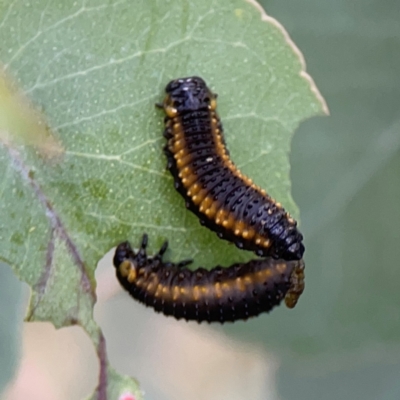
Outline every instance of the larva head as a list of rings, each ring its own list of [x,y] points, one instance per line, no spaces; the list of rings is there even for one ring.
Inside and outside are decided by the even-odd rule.
[[[166,87],[166,96],[163,103],[164,110],[169,117],[173,118],[179,114],[190,111],[205,110],[215,110],[216,106],[216,95],[211,92],[202,78],[193,76],[193,77],[182,78],[170,81]]]
[[[124,278],[131,283],[136,279],[137,273],[137,263],[135,260],[135,254],[130,246],[129,242],[124,242],[119,244],[115,252],[113,260],[114,267],[117,269],[117,274]]]

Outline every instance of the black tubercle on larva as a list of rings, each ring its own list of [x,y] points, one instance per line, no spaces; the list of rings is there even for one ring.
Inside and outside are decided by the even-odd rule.
[[[113,260],[119,282],[130,294],[134,298],[157,311],[181,319],[224,323],[228,321],[232,322],[241,319],[245,320],[264,312],[268,312],[284,299],[288,307],[293,308],[304,287],[304,265],[302,260],[296,261],[277,260],[272,258],[252,260],[246,263],[232,265],[226,268],[218,266],[210,270],[199,268],[193,271],[184,267],[192,261],[187,260],[177,263],[163,262],[163,255],[167,248],[167,241],[162,247],[152,258],[146,255],[147,235],[144,233],[139,250],[135,252],[128,242],[121,243],[117,248]]]
[[[297,224],[279,204],[246,177],[242,175],[229,158],[229,153],[226,147],[221,123],[216,112],[216,96],[207,86],[203,79],[195,76],[171,81],[166,88],[166,97],[160,106],[166,112],[164,136],[169,140],[164,149],[168,161],[167,166],[174,178],[175,187],[185,200],[186,207],[199,217],[201,224],[216,232],[220,238],[233,242],[238,248],[254,251],[258,256],[280,258],[287,260],[300,260],[304,254],[303,237],[297,228]]]

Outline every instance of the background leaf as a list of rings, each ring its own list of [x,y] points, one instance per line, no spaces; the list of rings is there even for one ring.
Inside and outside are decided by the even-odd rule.
[[[17,365],[16,360],[19,352],[20,342],[20,334],[22,322],[22,309],[20,299],[21,295],[21,291],[17,280],[7,266],[0,262],[0,393],[2,393],[6,385],[11,378]]]
[[[96,1],[52,3],[39,1],[0,4],[0,26],[1,58],[7,72],[12,73],[27,95],[44,110],[52,130],[59,136],[64,150],[62,160],[49,164],[35,148],[4,141],[0,151],[0,164],[2,181],[1,256],[33,290],[27,320],[51,320],[56,327],[80,324],[92,338],[101,361],[100,384],[95,396],[105,399],[108,379],[108,396],[115,396],[123,388],[141,396],[137,384],[117,375],[107,364],[104,338],[92,316],[95,294],[94,269],[101,256],[118,242],[130,238],[135,246],[144,230],[150,234],[150,248],[154,250],[168,237],[174,260],[191,256],[207,267],[253,257],[216,238],[214,234],[201,227],[196,218],[185,210],[182,200],[173,188],[172,179],[165,170],[165,160],[162,154],[162,117],[153,104],[162,98],[164,85],[172,78],[200,74],[219,95],[219,110],[226,128],[228,145],[235,162],[259,184],[265,187],[295,215],[297,211],[289,193],[290,186],[288,157],[291,136],[301,120],[323,112],[327,108],[311,80],[305,73],[300,56],[279,26],[271,19],[261,20],[260,9],[241,0],[229,2],[137,1],[134,6],[129,1],[117,1],[99,5]]]
[[[400,294],[397,283],[400,278],[399,258],[400,252],[398,244],[400,216],[398,201],[400,197],[399,165],[400,133],[400,87],[397,73],[400,69],[400,27],[398,23],[400,4],[394,1],[301,1],[291,0],[284,2],[269,0],[262,2],[266,9],[283,23],[305,55],[307,66],[327,100],[331,113],[331,118],[309,120],[302,124],[294,138],[291,157],[294,196],[300,207],[307,250],[307,288],[287,327],[291,331],[281,342],[277,327],[275,339],[281,346],[292,344],[290,355],[286,354],[279,376],[279,392],[283,399],[398,399],[400,395],[399,375],[400,365],[400,321],[399,314]],[[272,337],[253,334],[270,347]]]

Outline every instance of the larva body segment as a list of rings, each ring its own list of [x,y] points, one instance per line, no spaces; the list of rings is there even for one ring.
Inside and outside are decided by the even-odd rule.
[[[278,258],[286,260],[301,260],[304,252],[303,237],[298,230],[296,221],[285,211],[283,207],[239,171],[230,159],[223,135],[222,125],[216,111],[216,95],[212,93],[200,77],[189,77],[171,81],[166,88],[166,96],[161,106],[166,114],[164,135],[167,139],[167,144],[164,149],[168,161],[167,165],[174,179],[175,187],[185,200],[186,207],[198,216],[201,223],[218,234],[220,238],[233,242],[238,248],[254,251],[258,256]]]
[[[264,312],[268,312],[284,299],[288,307],[294,307],[304,287],[303,275],[304,265],[302,260],[288,261],[269,258],[252,260],[243,264],[234,264],[227,268],[223,268],[218,266],[209,271],[203,268],[199,268],[193,271],[185,268],[189,261],[178,263],[163,262],[162,257],[167,247],[167,242],[155,256],[151,257],[146,255],[147,237],[145,233],[140,249],[135,253],[128,242],[121,243],[117,248],[113,260],[119,282],[130,293],[132,297],[166,315],[170,315],[178,319],[224,323],[228,321],[232,322],[241,319],[245,320]]]

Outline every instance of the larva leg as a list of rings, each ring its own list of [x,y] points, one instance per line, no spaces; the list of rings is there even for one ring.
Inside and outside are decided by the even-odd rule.
[[[174,162],[173,157],[172,159],[169,155],[169,151],[167,157],[167,164],[166,168],[167,170],[171,170],[172,169],[174,165]]]
[[[146,249],[148,242],[148,236],[145,232],[142,237],[141,248]]]
[[[188,260],[183,260],[177,263],[176,266],[178,268],[182,268],[188,265],[193,263],[193,260],[191,259],[186,259]]]
[[[173,137],[172,133],[170,128],[168,128],[164,130],[163,135],[164,138],[169,139]]]
[[[159,259],[161,260],[168,247],[168,241],[165,241],[158,252],[158,253],[155,254],[154,259]]]
[[[142,237],[142,240],[139,251],[137,255],[140,259],[144,259],[147,257],[146,250],[148,242],[148,236],[145,232]]]
[[[163,264],[166,269],[172,268],[176,265],[172,262],[167,262],[163,263]]]

